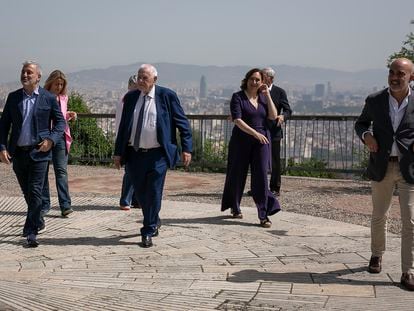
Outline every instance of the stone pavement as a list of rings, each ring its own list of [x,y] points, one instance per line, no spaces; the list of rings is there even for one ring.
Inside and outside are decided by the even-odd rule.
[[[255,208],[243,207],[244,220],[236,220],[221,212],[216,204],[164,201],[161,215],[163,223],[159,236],[154,239],[154,248],[144,249],[138,246],[141,211],[134,209],[128,212],[118,210],[118,196],[106,197],[75,195],[73,199],[74,213],[68,218],[61,218],[56,207],[46,217],[46,231],[39,236],[40,247],[33,249],[25,248],[21,235],[26,205],[21,197],[0,196],[0,310],[216,310],[411,310],[414,303],[414,294],[399,288],[400,267],[399,236],[389,234],[388,250],[384,259],[384,271],[376,276],[366,273],[366,267],[369,256],[369,228],[316,217],[286,212],[282,212],[272,217],[273,225],[269,230],[259,227]],[[58,203],[53,197],[54,207]]]

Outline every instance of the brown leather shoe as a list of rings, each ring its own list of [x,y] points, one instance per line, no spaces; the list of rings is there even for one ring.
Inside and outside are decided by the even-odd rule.
[[[406,289],[410,291],[414,291],[414,274],[410,273],[403,273],[401,277],[401,285]]]
[[[382,257],[375,256],[371,256],[371,257],[368,268],[368,272],[373,273],[380,273],[382,268],[382,264],[381,266],[382,261]]]

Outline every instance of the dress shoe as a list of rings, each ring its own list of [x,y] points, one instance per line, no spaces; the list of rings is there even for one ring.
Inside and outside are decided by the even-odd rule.
[[[27,237],[27,247],[29,247],[33,248],[38,247],[39,244],[36,239],[36,235],[34,234],[29,234]]]
[[[371,273],[380,273],[382,268],[381,264],[382,262],[382,257],[378,256],[371,256],[371,257],[368,268],[368,272]]]
[[[248,190],[250,191],[247,191],[247,196],[252,196],[252,190]]]
[[[271,192],[276,196],[280,196],[280,191],[272,190]]]
[[[152,240],[151,236],[142,236],[142,239],[141,246],[145,248],[149,248],[149,247],[153,246]]]
[[[141,205],[138,203],[134,204],[130,207],[133,208],[138,209],[142,209]]]
[[[414,274],[410,273],[403,273],[401,277],[401,285],[406,289],[410,291],[414,291]]]
[[[73,209],[70,207],[68,208],[63,210],[61,214],[63,217],[67,217],[69,214],[73,213]]]

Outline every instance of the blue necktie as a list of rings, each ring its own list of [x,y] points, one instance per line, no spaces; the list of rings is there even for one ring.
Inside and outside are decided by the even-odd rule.
[[[143,97],[143,102],[139,112],[137,123],[135,137],[134,136],[133,148],[136,150],[134,151],[138,151],[139,147],[140,138],[142,130],[143,121],[145,105],[147,96],[145,94]]]

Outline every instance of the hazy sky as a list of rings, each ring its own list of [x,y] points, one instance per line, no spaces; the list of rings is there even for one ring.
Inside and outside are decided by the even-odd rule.
[[[24,59],[34,59],[41,63],[46,73],[56,68],[69,72],[90,68],[104,68],[114,65],[122,65],[137,62],[169,62],[202,65],[245,65],[260,66],[272,64],[279,65],[283,64],[330,68],[351,71],[384,67],[387,57],[392,53],[399,50],[408,33],[414,30],[409,20],[414,19],[413,0],[212,0],[68,0],[64,1],[54,0],[29,1],[17,0],[0,0],[0,82],[16,80]]]

